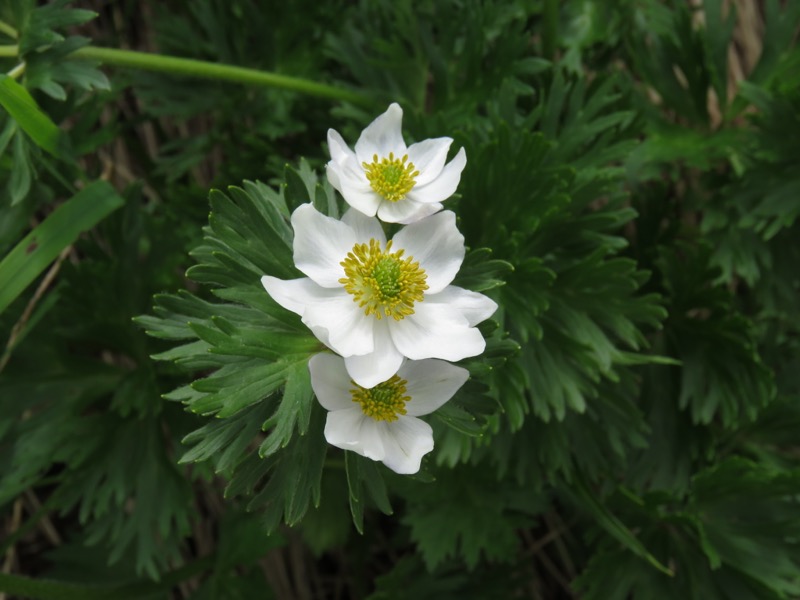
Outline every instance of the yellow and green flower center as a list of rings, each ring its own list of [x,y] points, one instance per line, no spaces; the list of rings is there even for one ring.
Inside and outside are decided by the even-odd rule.
[[[411,398],[406,393],[407,381],[395,375],[388,380],[369,389],[360,386],[351,381],[355,387],[350,390],[353,401],[359,403],[364,414],[377,421],[396,421],[399,415],[406,415],[405,405]]]
[[[381,243],[373,238],[367,243],[357,243],[340,264],[344,269],[346,277],[339,279],[345,289],[361,307],[365,308],[366,315],[373,315],[380,320],[385,316],[399,320],[414,313],[414,303],[423,301],[424,291],[428,289],[426,273],[412,257],[404,257],[404,250],[391,251],[392,241],[388,242],[385,249],[381,250]]]
[[[404,155],[401,159],[395,158],[393,153],[390,153],[388,158],[379,159],[377,154],[374,155],[372,163],[363,162],[362,165],[371,187],[375,192],[390,202],[396,202],[403,199],[415,185],[415,179],[420,173],[415,168],[414,163],[408,162],[408,155]]]

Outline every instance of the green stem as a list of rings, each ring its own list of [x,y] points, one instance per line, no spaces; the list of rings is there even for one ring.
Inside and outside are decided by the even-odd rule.
[[[20,63],[7,73],[7,76],[13,79],[17,79],[23,75],[26,67],[26,62]]]
[[[97,600],[113,598],[115,600],[132,600],[160,593],[166,593],[171,587],[208,569],[214,564],[214,555],[201,558],[178,569],[162,575],[159,581],[139,581],[125,584],[107,585],[89,585],[34,578],[18,575],[0,574],[0,591],[19,597],[46,600]]]
[[[10,25],[1,20],[0,21],[0,33],[3,33],[10,37],[14,39],[18,39],[18,31]]]
[[[0,45],[0,57],[17,57],[19,54],[19,46],[15,45]]]
[[[72,58],[97,61],[109,65],[211,79],[215,79],[251,85],[281,88],[316,96],[331,98],[369,106],[369,99],[362,94],[309,80],[246,68],[198,60],[165,56],[140,52],[88,46],[77,50],[70,55]]]

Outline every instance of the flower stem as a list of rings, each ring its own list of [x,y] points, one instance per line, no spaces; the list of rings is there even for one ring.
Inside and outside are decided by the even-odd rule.
[[[10,37],[14,39],[18,39],[18,31],[10,25],[1,20],[0,21],[0,33],[3,33]]]
[[[72,58],[98,61],[108,65],[228,81],[258,86],[282,88],[311,95],[341,100],[363,105],[370,105],[369,99],[360,93],[309,80],[252,69],[192,59],[172,57],[140,52],[88,46],[77,50],[70,55]]]
[[[19,47],[16,45],[0,45],[0,57],[17,57],[19,54]]]
[[[13,79],[17,79],[24,74],[26,66],[26,62],[21,62],[6,74]]]

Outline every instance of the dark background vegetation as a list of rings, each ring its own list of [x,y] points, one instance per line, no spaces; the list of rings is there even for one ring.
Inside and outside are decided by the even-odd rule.
[[[55,159],[20,131],[11,133],[0,159],[0,255],[5,255],[59,206],[94,179],[108,181],[125,203],[63,252],[0,316],[0,593],[45,598],[423,598],[746,599],[800,598],[800,237],[800,97],[799,4],[774,0],[658,0],[345,2],[228,0],[98,1],[54,6],[94,10],[98,17],[77,25],[64,12],[26,25],[90,38],[93,45],[196,58],[324,82],[363,94],[363,105],[284,90],[111,67],[77,72],[72,61],[30,48],[21,82],[70,140],[71,155]],[[461,275],[464,286],[484,290],[500,303],[486,356],[467,362],[474,378],[444,415],[432,419],[437,444],[419,476],[405,478],[325,446],[319,430],[323,412],[310,395],[297,415],[282,401],[285,379],[246,403],[235,380],[282,359],[244,359],[248,327],[260,318],[281,320],[241,270],[213,258],[215,248],[241,266],[273,242],[242,230],[271,231],[242,217],[258,202],[290,207],[324,194],[325,134],[333,126],[350,141],[393,100],[403,104],[407,140],[448,135],[467,150],[468,162],[453,208],[472,253]],[[15,0],[0,6],[0,19],[26,32],[16,19],[38,9]],[[209,189],[242,185],[243,179],[265,182],[217,197],[209,226]],[[302,345],[305,333],[290,319],[279,343]],[[20,60],[0,57],[0,71],[9,72]],[[0,132],[14,125],[0,110]],[[186,410],[201,401],[215,410]],[[63,81],[63,96],[49,82]]]

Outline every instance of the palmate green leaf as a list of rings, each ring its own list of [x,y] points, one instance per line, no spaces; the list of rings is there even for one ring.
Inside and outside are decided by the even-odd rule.
[[[603,473],[614,472],[625,468],[629,460],[647,446],[648,429],[639,406],[640,376],[628,369],[620,370],[620,381],[600,380],[584,412],[568,411],[563,420],[544,421],[540,419],[527,417],[528,403],[525,396],[528,377],[521,370],[504,368],[494,384],[498,387],[498,397],[503,405],[508,423],[503,423],[473,454],[473,459],[481,458],[491,462],[500,477],[511,477],[533,485],[559,476],[570,481],[576,468],[591,480],[600,482]]]
[[[166,457],[163,421],[150,415],[137,419],[123,418],[113,411],[97,409],[122,378],[124,374],[105,365],[87,365],[67,375],[49,375],[40,383],[4,381],[2,399],[30,403],[32,417],[18,424],[10,437],[3,440],[8,456],[3,465],[4,476],[0,485],[0,504],[35,484],[47,471],[55,474],[52,484],[58,510],[66,514],[74,510],[88,537],[88,542],[104,546],[106,561],[113,562],[125,556],[133,562],[136,572],[154,578],[170,559],[175,557],[188,527],[187,513],[190,494],[184,475]]]
[[[0,313],[58,256],[64,248],[75,241],[80,234],[94,226],[112,211],[122,206],[123,200],[109,184],[103,181],[97,181],[88,186],[58,208],[22,240],[0,262]]]
[[[635,261],[617,256],[628,246],[621,230],[637,216],[628,204],[622,169],[608,163],[624,160],[636,141],[630,137],[631,114],[618,109],[625,92],[616,78],[603,78],[589,85],[582,81],[572,81],[556,70],[536,107],[526,114],[510,115],[511,124],[497,123],[484,140],[464,139],[464,144],[481,168],[463,173],[462,216],[466,238],[492,248],[496,257],[512,264],[515,270],[504,277],[506,285],[498,289],[501,325],[523,346],[517,358],[519,377],[496,382],[505,392],[499,396],[516,429],[530,412],[543,419],[564,419],[569,412],[583,412],[592,401],[601,380],[617,381],[631,362],[629,351],[639,351],[647,346],[645,331],[659,327],[666,314],[656,295],[639,293],[649,274],[637,268]],[[566,161],[581,168],[567,168]]]
[[[654,295],[635,296],[636,290],[643,280],[642,273],[635,272],[632,261],[621,259],[606,260],[598,253],[563,271],[549,289],[537,288],[533,282],[512,276],[501,294],[512,336],[517,336],[524,342],[518,359],[527,373],[537,373],[526,385],[531,391],[531,408],[542,419],[563,419],[568,410],[583,412],[601,376],[613,381],[619,378],[619,367],[630,362],[622,350],[626,346],[637,350],[647,344],[639,328],[642,323],[657,328],[665,312]],[[537,295],[543,296],[544,314],[536,320],[526,300]]]
[[[709,423],[718,416],[724,426],[731,428],[742,422],[754,420],[758,414],[775,396],[775,385],[769,369],[762,362],[755,343],[752,323],[736,311],[730,293],[726,289],[710,284],[719,274],[709,265],[710,250],[706,245],[696,248],[684,244],[675,248],[663,249],[658,260],[671,303],[672,313],[665,330],[670,347],[666,350],[682,361],[680,403],[681,408],[689,408],[694,423]]]
[[[349,492],[348,496],[351,514],[354,524],[359,533],[364,533],[364,515],[368,493],[371,500],[383,513],[389,515],[393,514],[385,483],[377,463],[354,452],[345,451],[345,465]]]
[[[578,178],[594,176],[593,167],[608,167],[609,163],[627,155],[635,145],[632,140],[614,139],[616,130],[627,129],[633,118],[633,112],[616,110],[621,95],[617,87],[619,82],[613,76],[588,85],[585,77],[574,81],[568,81],[562,70],[555,68],[553,72],[553,80],[536,109],[526,118],[526,126],[539,128],[549,140],[553,140],[555,144],[547,159],[556,164],[568,163],[578,170]]]
[[[630,56],[635,73],[658,93],[664,106],[675,111],[695,126],[708,125],[709,117],[707,103],[707,93],[712,84],[712,69],[707,51],[706,33],[693,27],[691,9],[688,5],[680,5],[670,12],[671,26],[664,31],[630,36],[627,41]],[[719,53],[719,39],[712,50]]]
[[[487,247],[468,251],[453,284],[477,292],[485,292],[505,284],[505,276],[514,270],[514,266],[505,261],[491,259],[492,250]]]
[[[110,90],[110,83],[105,75],[91,61],[77,60],[70,60],[69,55],[75,51],[90,44],[88,39],[71,35],[68,39],[44,50],[30,54],[27,58],[27,63],[25,83],[28,89],[38,89],[52,98],[62,101],[67,98],[67,92],[63,86],[69,85],[85,91],[98,90]]]
[[[495,480],[495,474],[483,466],[474,467],[461,465],[453,469],[436,471],[436,483],[417,489],[409,502],[402,520],[410,529],[411,537],[416,543],[427,568],[430,572],[449,558],[461,558],[469,569],[474,569],[483,556],[488,562],[510,562],[518,550],[517,528],[526,523],[545,506],[544,498],[531,494],[531,489],[525,490],[509,478]],[[458,497],[469,501],[457,501]]]
[[[287,376],[282,400],[274,415],[264,423],[262,428],[271,432],[259,448],[259,455],[263,457],[268,456],[285,447],[291,439],[296,427],[298,435],[305,435],[308,431],[312,408],[315,400],[313,395],[307,361],[300,361],[292,366]]]
[[[304,203],[321,192],[326,199],[328,194],[305,163],[296,171],[288,167],[289,182],[277,192],[260,183],[245,182],[243,188],[230,187],[226,193],[215,191],[210,196],[212,210],[203,244],[192,253],[199,263],[187,272],[191,278],[214,287],[213,294],[222,301],[203,300],[188,292],[156,296],[155,316],[143,316],[136,319],[150,334],[178,344],[153,358],[175,361],[184,368],[202,372],[203,377],[164,396],[168,399],[183,402],[192,413],[214,415],[215,419],[186,436],[183,442],[191,446],[180,462],[211,462],[216,470],[230,478],[229,495],[249,494],[251,509],[259,509],[269,531],[280,523],[297,524],[311,504],[319,504],[322,467],[327,446],[322,433],[325,412],[315,405],[307,364],[309,357],[324,348],[295,315],[276,305],[259,282],[264,273],[287,279],[300,276],[293,266],[291,229],[286,201]]]
[[[268,416],[271,405],[265,401],[251,406],[226,419],[214,420],[184,437],[183,444],[193,447],[185,452],[180,459],[180,463],[198,462],[210,460],[214,463],[216,473],[230,473],[239,462],[254,439],[261,430],[262,426]]]
[[[64,40],[64,36],[56,31],[75,25],[84,23],[96,17],[97,13],[89,10],[68,8],[67,6],[71,0],[55,0],[45,5],[35,8],[25,15],[24,22],[20,24],[20,36],[19,45],[21,54],[26,54],[33,51],[41,51]]]
[[[671,490],[678,495],[688,491],[692,475],[697,465],[713,455],[716,439],[713,431],[706,428],[700,428],[694,424],[690,413],[675,410],[680,384],[674,369],[659,365],[648,365],[642,371],[643,381],[639,403],[649,429],[644,436],[645,442],[640,451],[634,454],[628,466],[627,483],[640,489]]]
[[[296,363],[306,364],[308,356],[299,356],[282,361],[266,362],[261,359],[251,359],[226,365],[210,376],[192,383],[192,388],[204,394],[188,403],[190,410],[202,415],[216,414],[220,419],[230,416],[251,405],[264,400],[284,385]]]
[[[595,552],[584,571],[574,583],[574,587],[588,600],[673,600],[677,598],[696,598],[706,600],[785,600],[785,596],[756,579],[725,565],[713,570],[709,567],[707,559],[697,546],[694,532],[682,521],[675,522],[665,521],[660,528],[653,527],[642,536],[649,548],[656,548],[674,564],[675,576],[670,577],[655,569],[641,568],[641,559],[624,549],[604,545]]]
[[[313,406],[307,435],[294,436],[282,453],[277,453],[263,459],[254,454],[255,459],[263,464],[254,465],[252,485],[256,486],[263,476],[270,473],[269,479],[255,495],[248,505],[249,510],[263,509],[264,522],[267,530],[271,532],[282,522],[291,526],[300,522],[311,504],[318,506],[321,496],[321,481],[323,468],[328,447],[324,440],[324,412],[319,406]],[[238,471],[225,493],[230,494],[241,485]],[[247,477],[247,465],[243,473]]]
[[[620,600],[644,598],[664,599],[696,597],[713,600],[740,598],[746,600],[791,598],[798,594],[798,543],[797,530],[800,525],[797,500],[798,478],[795,470],[781,471],[740,458],[730,458],[703,470],[693,478],[689,500],[665,491],[637,497],[626,491],[608,499],[612,508],[624,514],[624,520],[646,547],[661,561],[668,561],[675,576],[669,577],[654,569],[642,569],[634,552],[619,547],[615,539],[600,540],[586,569],[575,585],[587,598]]]
[[[321,492],[322,502],[318,505],[309,509],[300,525],[300,530],[304,540],[315,557],[319,558],[324,554],[344,545],[351,537],[353,529],[353,520],[349,508],[349,495],[346,477],[342,477],[341,470],[328,468],[323,472]]]
[[[3,476],[0,480],[0,506],[12,499],[32,485],[56,462],[70,466],[79,466],[98,441],[94,438],[78,446],[79,440],[90,432],[95,423],[94,419],[83,420],[74,417],[74,412],[112,392],[125,375],[120,369],[88,360],[74,360],[69,363],[65,373],[61,368],[54,370],[44,363],[38,368],[35,380],[29,373],[12,374],[5,371],[0,378],[0,434],[5,449],[1,461]],[[31,418],[21,420],[19,414],[30,412]],[[58,398],[59,403],[52,403],[52,398]]]
[[[653,567],[665,574],[670,576],[674,575],[673,570],[661,562],[650,552],[645,544],[615,515],[609,509],[602,501],[595,492],[590,489],[582,474],[576,473],[567,486],[560,489],[569,499],[581,509],[591,514],[596,524],[601,527],[636,555],[643,559]]]
[[[741,458],[731,458],[708,469],[696,477],[692,486],[693,497],[692,508],[697,511],[707,543],[724,563],[754,579],[759,580],[774,590],[789,597],[796,597],[800,592],[800,504],[797,499],[800,492],[800,472],[796,469],[778,471]]]
[[[88,544],[105,543],[110,546],[109,564],[121,559],[129,545],[134,545],[137,570],[155,579],[170,558],[177,556],[180,541],[189,531],[188,505],[191,498],[190,488],[183,474],[172,464],[164,459],[160,423],[154,420],[138,421],[131,420],[112,433],[115,437],[103,451],[103,456],[94,456],[95,468],[74,474],[75,487],[65,501],[68,507],[72,502],[80,502],[80,518],[86,523],[91,512],[91,521],[87,524]],[[135,510],[128,516],[122,508],[127,498],[134,498]]]
[[[22,130],[40,147],[57,158],[67,157],[69,153],[67,145],[68,141],[64,134],[38,106],[33,98],[26,89],[9,76],[0,73],[0,104],[17,123]]]

